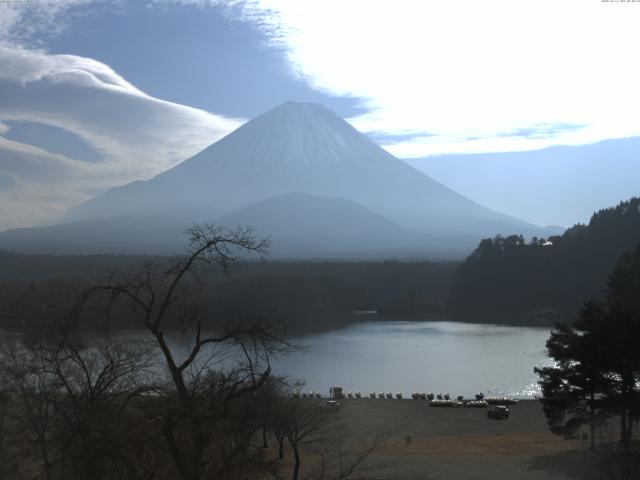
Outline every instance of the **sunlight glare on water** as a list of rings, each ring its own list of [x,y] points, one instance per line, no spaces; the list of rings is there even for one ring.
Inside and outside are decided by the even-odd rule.
[[[296,353],[278,361],[274,366],[274,373],[305,380],[304,390],[314,390],[326,395],[332,385],[341,386],[347,391],[359,391],[366,395],[370,392],[402,392],[406,397],[413,392],[439,392],[468,397],[480,392],[490,395],[505,395],[523,398],[532,398],[540,393],[533,367],[553,364],[546,354],[545,343],[549,335],[549,329],[447,322],[367,322],[347,328],[294,339],[308,347],[306,353]]]

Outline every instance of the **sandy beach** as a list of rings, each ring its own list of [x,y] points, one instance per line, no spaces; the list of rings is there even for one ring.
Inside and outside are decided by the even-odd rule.
[[[352,478],[368,478],[385,479],[389,478],[466,480],[477,479],[511,480],[572,479],[593,480],[606,478],[589,457],[586,443],[581,440],[565,440],[549,432],[540,403],[534,400],[525,400],[510,408],[511,414],[508,420],[491,420],[487,418],[486,409],[429,407],[429,402],[418,400],[401,400],[345,399],[337,416],[343,428],[361,437],[374,435],[378,432],[393,430],[393,434],[367,462],[368,467]]]

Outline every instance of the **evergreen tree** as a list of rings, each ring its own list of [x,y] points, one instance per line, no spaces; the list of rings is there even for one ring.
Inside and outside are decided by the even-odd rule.
[[[611,383],[606,374],[606,353],[602,344],[598,340],[599,332],[603,327],[603,305],[591,301],[585,305],[575,325],[558,324],[547,342],[548,355],[556,361],[556,366],[534,369],[541,377],[543,407],[551,432],[568,437],[574,436],[582,426],[589,425],[591,446],[595,446],[595,429],[598,422],[609,414],[602,399],[611,389]]]
[[[601,419],[613,415],[620,415],[620,441],[626,446],[633,440],[633,425],[639,415],[640,387],[640,246],[634,252],[623,255],[618,262],[607,283],[606,303],[590,302],[586,303],[574,324],[557,324],[547,343],[548,355],[556,361],[556,366],[535,369],[539,375],[543,394],[542,403],[551,431],[569,437],[585,424],[590,425],[591,445],[595,445],[595,427]]]

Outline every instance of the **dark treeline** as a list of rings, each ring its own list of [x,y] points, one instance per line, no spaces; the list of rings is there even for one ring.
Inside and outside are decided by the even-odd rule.
[[[534,238],[528,241],[518,235],[483,240],[460,268],[453,284],[450,302],[451,309],[461,318],[492,318],[509,317],[513,322],[532,323],[548,323],[554,320],[573,317],[579,310],[585,298],[602,298],[604,282],[620,255],[633,249],[640,241],[640,199],[634,198],[615,207],[600,210],[593,215],[588,225],[579,224],[569,229],[561,236],[553,236],[546,239]]]
[[[356,321],[359,317],[353,314],[359,310],[377,310],[382,318],[388,319],[416,317],[421,318],[442,312],[446,303],[452,281],[459,263],[413,262],[280,262],[238,262],[228,276],[212,268],[203,268],[202,275],[207,277],[208,289],[202,290],[192,283],[192,296],[197,296],[207,318],[275,318],[286,321],[293,332],[312,332],[336,327]],[[55,312],[62,314],[70,308],[78,293],[89,286],[102,282],[110,273],[127,271],[144,262],[170,263],[173,258],[112,255],[65,256],[45,255],[22,255],[0,252],[0,329],[19,330],[30,325],[35,325]],[[113,319],[113,326],[120,328],[137,328],[125,312]]]

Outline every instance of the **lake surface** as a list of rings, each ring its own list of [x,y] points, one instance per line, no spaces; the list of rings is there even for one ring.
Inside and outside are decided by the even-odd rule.
[[[370,392],[401,392],[407,397],[413,392],[439,392],[468,397],[480,392],[490,395],[505,395],[523,398],[531,398],[540,393],[533,367],[553,364],[546,356],[545,343],[549,335],[549,329],[449,322],[375,322],[362,323],[343,329],[296,338],[297,342],[306,344],[308,351],[291,355],[274,363],[274,373],[307,381],[303,391],[314,390],[328,396],[330,386],[341,386],[347,391],[359,391],[366,395]]]
[[[273,374],[288,376],[292,380],[305,380],[303,391],[318,391],[327,397],[331,386],[342,386],[346,391],[359,392],[367,396],[371,392],[402,392],[406,399],[414,392],[450,393],[454,397],[458,395],[470,397],[479,392],[489,395],[503,395],[521,398],[532,398],[540,393],[537,376],[533,371],[533,367],[551,365],[545,346],[550,330],[545,328],[516,327],[443,321],[433,322],[370,321],[333,331],[294,338],[291,342],[307,346],[306,352],[298,352],[272,362]],[[175,337],[171,342],[176,351],[186,356],[189,335],[185,339]],[[125,338],[154,342],[148,333],[126,332]],[[13,335],[5,332],[1,335],[5,337]]]

